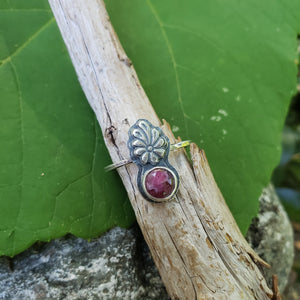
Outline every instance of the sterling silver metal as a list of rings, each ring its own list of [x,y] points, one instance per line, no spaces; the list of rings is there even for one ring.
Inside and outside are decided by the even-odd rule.
[[[104,168],[106,172],[111,171],[113,170],[132,163],[134,162],[130,159],[125,159],[123,160],[122,160],[117,163],[111,164],[107,166]],[[192,140],[186,140],[184,141],[183,141],[173,144],[170,145],[170,151],[178,150],[178,149],[186,147],[190,145],[191,141]]]
[[[178,189],[179,181],[179,175],[175,169],[168,161],[168,156],[170,149],[170,144],[169,139],[163,132],[161,128],[153,126],[148,120],[140,119],[129,129],[129,137],[127,145],[129,149],[131,160],[138,166],[139,170],[137,178],[137,185],[140,192],[146,200],[157,202],[163,202],[167,201],[173,197]],[[154,169],[161,171],[163,170],[168,172],[173,176],[170,183],[173,187],[173,188],[170,194],[166,194],[165,197],[156,197],[148,192],[146,186],[146,176]]]
[[[127,165],[133,162],[138,166],[139,170],[137,180],[138,188],[145,199],[154,202],[165,202],[174,197],[179,185],[179,177],[177,172],[173,166],[168,162],[168,155],[170,150],[176,150],[191,144],[189,140],[170,145],[169,139],[163,132],[161,128],[153,126],[148,120],[140,119],[129,129],[129,137],[127,145],[130,152],[130,159],[125,159],[117,163],[106,166],[104,170],[108,171]],[[164,197],[160,196],[160,195],[156,197],[151,195],[147,190],[146,185],[146,177],[153,169],[166,170],[171,176],[174,188],[173,188],[172,192]]]

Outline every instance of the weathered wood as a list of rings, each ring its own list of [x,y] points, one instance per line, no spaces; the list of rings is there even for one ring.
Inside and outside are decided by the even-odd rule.
[[[199,150],[196,145],[191,144],[192,168],[183,150],[173,151],[169,156],[171,164],[178,170],[181,182],[176,198],[168,203],[151,203],[142,198],[137,188],[136,181],[138,168],[133,164],[118,169],[136,215],[137,219],[171,299],[271,299],[274,293],[268,287],[256,263],[265,264],[248,245],[237,226],[215,182],[203,150]],[[51,6],[72,60],[80,82],[87,98],[96,115],[102,130],[106,144],[113,162],[128,158],[129,154],[127,147],[128,130],[139,118],[146,118],[156,126],[160,126],[173,143],[174,137],[167,123],[161,124],[140,84],[133,67],[121,46],[111,25],[103,2],[95,0],[49,0]]]

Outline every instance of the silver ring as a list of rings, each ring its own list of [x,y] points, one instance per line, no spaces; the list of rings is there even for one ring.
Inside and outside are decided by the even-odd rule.
[[[173,198],[179,186],[179,177],[177,172],[173,166],[169,163],[168,158],[169,151],[178,149],[190,145],[190,141],[184,141],[170,145],[169,139],[159,127],[154,127],[148,120],[140,119],[129,129],[129,137],[127,145],[130,152],[130,159],[126,159],[114,164],[105,167],[105,171],[109,171],[121,167],[133,162],[138,166],[139,170],[137,180],[137,185],[144,198],[150,201],[157,202],[164,202]]]
[[[105,168],[104,166],[105,171],[108,172],[126,165],[133,163],[134,162],[130,159],[125,159],[118,162],[119,163],[114,163],[106,166]],[[192,140],[186,140],[184,141],[183,141],[173,144],[170,145],[170,151],[178,150],[178,149],[186,147],[190,145],[191,141]]]

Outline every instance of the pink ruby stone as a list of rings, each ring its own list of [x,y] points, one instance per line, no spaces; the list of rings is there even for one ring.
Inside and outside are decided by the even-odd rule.
[[[172,194],[173,191],[175,187],[175,181],[174,177],[171,172],[161,168],[156,168],[154,169],[148,173],[145,179],[145,184],[147,192],[153,197],[158,198],[165,198]]]

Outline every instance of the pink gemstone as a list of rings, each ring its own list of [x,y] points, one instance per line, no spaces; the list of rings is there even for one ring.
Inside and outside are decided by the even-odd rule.
[[[158,198],[165,198],[172,194],[173,191],[175,187],[175,179],[171,172],[168,171],[164,169],[159,168],[155,168],[155,169],[148,173],[145,179],[145,184],[147,192],[153,197]]]

